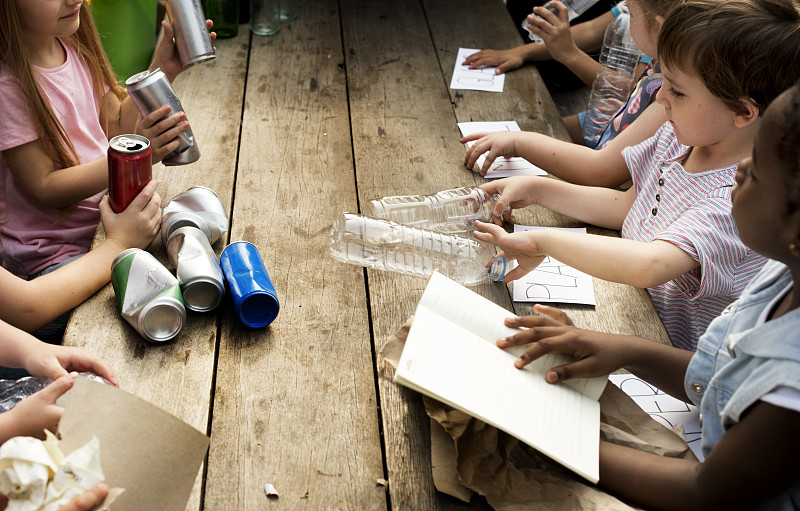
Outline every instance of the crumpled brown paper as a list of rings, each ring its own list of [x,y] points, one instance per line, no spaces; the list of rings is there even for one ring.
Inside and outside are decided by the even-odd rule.
[[[474,491],[483,495],[494,509],[500,511],[528,510],[533,502],[538,510],[550,511],[565,510],[628,510],[637,509],[591,484],[517,439],[460,411],[423,396],[426,411],[431,419],[431,452],[434,483],[437,490],[468,502]],[[672,431],[655,421],[626,394],[610,382],[600,397],[601,413],[601,439],[664,456],[695,459],[686,443],[682,430]],[[380,353],[383,360],[394,367],[398,364],[413,317],[391,336]]]

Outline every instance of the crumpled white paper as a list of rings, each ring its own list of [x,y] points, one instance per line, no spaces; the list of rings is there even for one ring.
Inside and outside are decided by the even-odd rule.
[[[0,492],[9,498],[7,511],[55,511],[78,495],[104,481],[104,476],[100,465],[99,442],[95,436],[85,445],[65,457],[59,447],[57,438],[48,431],[44,441],[29,437],[14,437],[0,446]]]

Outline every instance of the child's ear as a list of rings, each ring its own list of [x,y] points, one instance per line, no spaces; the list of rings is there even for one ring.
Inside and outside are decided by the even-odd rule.
[[[661,15],[656,15],[655,18],[656,28],[660,30],[665,20],[665,17]]]
[[[745,113],[736,113],[734,117],[734,123],[739,128],[743,128],[751,124],[760,117],[760,109],[750,98],[740,100],[744,109]]]

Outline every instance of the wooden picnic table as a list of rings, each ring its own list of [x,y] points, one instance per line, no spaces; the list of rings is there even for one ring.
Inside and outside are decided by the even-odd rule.
[[[340,211],[358,212],[365,200],[386,195],[424,194],[484,182],[480,176],[465,169],[457,122],[516,120],[521,128],[567,139],[566,131],[536,68],[530,65],[508,74],[502,94],[448,89],[458,48],[510,48],[523,42],[501,0],[320,0],[300,3],[299,16],[271,37],[252,36],[244,24],[235,38],[216,40],[217,59],[186,70],[175,83],[203,155],[197,163],[180,167],[154,166],[163,202],[194,185],[207,186],[217,193],[231,216],[228,237],[215,246],[218,255],[229,242],[244,240],[255,244],[264,259],[281,304],[280,314],[269,327],[252,331],[237,321],[228,302],[214,313],[192,313],[177,339],[160,345],[146,342],[119,316],[112,287],[108,286],[74,312],[64,342],[104,357],[117,371],[121,388],[151,402],[211,436],[211,446],[188,503],[187,510],[325,509],[452,509],[488,507],[481,497],[467,505],[435,490],[431,475],[429,423],[420,395],[391,382],[392,373],[377,356],[388,337],[412,315],[426,283],[425,279],[371,270],[334,261],[326,249],[331,223]],[[564,306],[579,326],[641,336],[669,342],[645,291],[595,280],[596,306]],[[519,315],[533,312],[530,304],[512,303],[507,286],[491,282],[472,289]],[[533,206],[516,216],[525,225],[580,226],[576,221]],[[159,237],[148,250],[171,268]],[[272,483],[281,497],[267,500],[263,484]]]

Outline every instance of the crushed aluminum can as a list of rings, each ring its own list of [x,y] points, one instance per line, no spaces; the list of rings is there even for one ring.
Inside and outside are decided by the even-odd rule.
[[[170,115],[185,111],[175,91],[166,76],[160,69],[147,70],[136,74],[126,80],[127,91],[142,117],[149,114],[165,105],[169,105],[171,109]],[[197,161],[200,157],[199,147],[190,128],[178,135],[179,145],[177,149],[161,159],[162,163],[167,166],[182,165]]]
[[[186,313],[178,281],[155,257],[143,250],[133,248],[124,251],[117,256],[112,263],[111,282],[115,292],[119,310],[124,319],[130,324],[146,339],[153,342],[164,342],[173,338],[178,334],[186,320]]]
[[[184,305],[190,310],[198,312],[210,311],[218,306],[222,300],[225,290],[223,273],[218,260],[205,234],[197,228],[187,226],[179,228],[170,235],[167,245],[167,253],[176,270],[177,277],[180,284]]]
[[[208,238],[211,245],[215,243],[227,233],[228,225],[228,217],[222,204],[215,192],[207,187],[195,186],[184,192],[174,196],[164,209],[161,228],[162,241],[167,244],[171,233],[181,227],[192,226],[201,230]]]
[[[201,0],[166,0],[166,10],[174,31],[175,42],[181,62],[184,68],[215,58],[215,52],[206,21]]]

